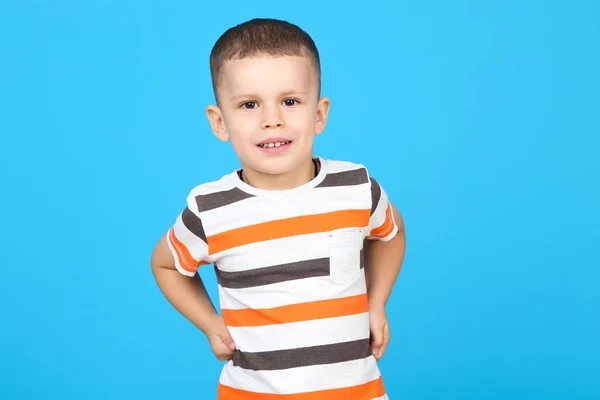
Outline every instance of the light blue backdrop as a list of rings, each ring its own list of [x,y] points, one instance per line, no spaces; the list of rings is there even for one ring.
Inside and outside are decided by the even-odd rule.
[[[3,1],[0,5],[0,141],[2,248],[0,287],[0,399],[214,399],[220,368],[201,333],[176,312],[159,293],[149,269],[149,257],[155,242],[176,217],[190,188],[203,180],[214,179],[238,167],[232,150],[212,136],[203,110],[212,99],[207,57],[215,40],[226,28],[255,16],[284,18],[303,26],[316,40],[323,58],[323,92],[333,100],[329,127],[317,143],[318,155],[364,163],[385,187],[406,218],[408,241],[407,260],[388,307],[393,340],[381,364],[391,399],[600,399],[600,161],[600,32],[600,8],[595,1],[376,1],[336,4],[320,1],[230,1],[225,5],[195,1]],[[202,272],[214,297],[216,283],[211,269]]]

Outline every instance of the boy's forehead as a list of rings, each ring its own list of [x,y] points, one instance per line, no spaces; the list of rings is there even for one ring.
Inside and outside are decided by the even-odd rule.
[[[300,56],[257,56],[239,59],[227,60],[223,65],[219,87],[223,94],[233,96],[237,93],[263,91],[270,89],[298,90],[309,92],[316,89],[318,79],[310,59]]]

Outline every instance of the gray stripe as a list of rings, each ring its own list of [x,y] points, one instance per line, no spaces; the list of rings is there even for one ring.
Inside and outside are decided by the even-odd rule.
[[[242,368],[252,370],[277,370],[309,366],[330,364],[355,360],[363,359],[372,355],[370,343],[370,338],[354,341],[335,344],[292,349],[287,350],[269,351],[252,353],[248,352],[236,351],[233,356],[233,365]]]
[[[201,239],[205,242],[207,242],[206,234],[203,228],[202,222],[199,217],[194,214],[194,213],[187,208],[182,212],[182,219],[183,223],[189,231]]]
[[[365,265],[365,253],[364,249],[365,245],[363,243],[363,249],[360,250],[360,268],[363,269]]]
[[[231,204],[248,198],[253,197],[253,195],[245,192],[238,188],[235,187],[230,190],[212,193],[204,195],[199,195],[195,197],[199,212],[207,211]]]
[[[330,263],[329,258],[321,258],[259,268],[245,271],[233,272],[222,271],[215,264],[215,272],[219,284],[223,287],[235,289],[255,287],[288,281],[316,277],[324,277],[330,275]],[[364,268],[364,253],[361,248],[360,255],[360,269]]]
[[[328,276],[330,273],[330,267],[329,258],[321,258],[304,261],[290,263],[237,272],[228,272],[215,269],[218,281],[221,286],[234,289],[254,287],[287,281],[307,278]]]
[[[375,179],[371,177],[371,198],[372,200],[371,215],[373,215],[376,209],[380,199],[381,195],[381,188],[379,184]]]
[[[317,187],[324,187],[345,186],[360,185],[368,182],[367,172],[365,168],[360,168],[360,169],[335,173],[328,174],[324,179]]]

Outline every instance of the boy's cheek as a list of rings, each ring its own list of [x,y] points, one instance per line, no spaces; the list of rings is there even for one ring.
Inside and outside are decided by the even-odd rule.
[[[260,130],[260,126],[254,121],[249,118],[242,119],[238,119],[228,124],[228,130],[231,136],[236,138],[239,141],[249,141],[253,142],[259,140]]]

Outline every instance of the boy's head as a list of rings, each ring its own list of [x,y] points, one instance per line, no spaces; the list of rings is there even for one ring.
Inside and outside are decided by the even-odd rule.
[[[228,61],[263,56],[271,57],[292,56],[306,57],[311,61],[319,86],[319,94],[321,81],[320,58],[318,50],[312,38],[303,30],[299,27],[286,21],[271,19],[264,19],[256,18],[233,27],[224,32],[214,45],[210,55],[210,67],[213,89],[217,103],[219,103],[219,85],[223,70],[223,65]]]
[[[207,114],[214,132],[219,139],[231,142],[245,170],[256,174],[281,175],[293,173],[311,163],[314,135],[322,132],[325,126],[329,105],[328,98],[320,98],[321,83],[320,60],[317,48],[308,34],[298,27],[288,22],[271,19],[254,19],[227,30],[217,41],[210,55],[210,68],[217,105],[207,107]],[[275,143],[265,145],[266,141]]]

